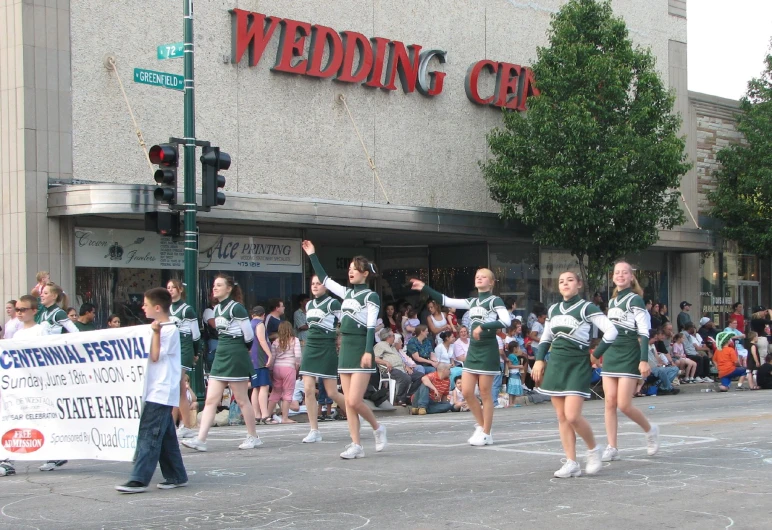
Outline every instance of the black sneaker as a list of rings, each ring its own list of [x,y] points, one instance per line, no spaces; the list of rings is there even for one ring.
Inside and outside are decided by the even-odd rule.
[[[123,493],[140,493],[145,492],[149,489],[147,486],[138,481],[130,481],[121,485],[115,486],[116,490]]]
[[[164,480],[163,482],[157,484],[157,488],[162,489],[173,489],[182,487],[186,487],[188,484],[187,480],[186,482],[176,483],[168,480]]]

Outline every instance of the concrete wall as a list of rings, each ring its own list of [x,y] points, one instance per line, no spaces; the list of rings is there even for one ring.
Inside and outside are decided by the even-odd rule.
[[[2,242],[0,249],[0,298],[2,302],[28,292],[35,283],[35,275],[38,270],[50,270],[52,279],[71,291],[74,285],[72,231],[67,222],[47,218],[47,190],[50,181],[72,179],[72,139],[69,45],[69,0],[0,0],[0,206],[0,231]]]
[[[699,195],[699,210],[701,214],[707,215],[709,208],[707,193],[716,190],[714,172],[721,166],[716,157],[718,151],[731,144],[744,141],[741,133],[736,130],[736,116],[739,111],[739,105],[738,101],[698,93],[690,92],[689,99],[695,123],[696,139],[695,167],[697,188]]]
[[[497,206],[490,200],[477,163],[487,156],[486,133],[502,119],[498,109],[473,105],[464,94],[464,76],[469,65],[484,58],[528,65],[536,58],[536,46],[547,44],[548,19],[561,5],[561,0],[507,1],[352,0],[347,2],[298,2],[286,0],[219,0],[195,3],[197,137],[213,141],[234,157],[225,191],[262,192],[353,201],[386,202],[373,177],[348,115],[336,96],[344,94],[366,146],[374,160],[392,204],[437,207],[476,211],[498,211]],[[115,77],[102,66],[104,53],[114,54],[131,104],[148,145],[182,133],[182,93],[131,82],[134,67],[182,73],[182,60],[156,60],[155,45],[182,40],[181,3],[144,0],[105,3],[100,0],[72,0],[73,157],[75,178],[103,182],[151,183],[151,179]],[[367,88],[269,71],[277,51],[278,30],[257,67],[230,64],[231,24],[228,10],[234,7],[381,37],[448,51],[448,62],[439,68],[447,73],[443,94],[433,98]],[[634,42],[651,48],[666,82],[669,75],[670,41],[686,42],[686,20],[672,11],[672,0],[615,0],[612,6],[627,21]]]

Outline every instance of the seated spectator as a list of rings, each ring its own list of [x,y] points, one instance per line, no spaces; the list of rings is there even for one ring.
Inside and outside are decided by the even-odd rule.
[[[698,333],[702,340],[703,344],[710,346],[715,346],[715,340],[718,332],[715,327],[713,320],[707,317],[702,317],[699,322],[700,326]]]
[[[684,330],[684,348],[687,358],[693,361],[697,364],[695,382],[711,383],[714,381],[710,378],[711,364],[709,353],[709,348],[703,345],[693,323],[688,322]]]
[[[739,377],[738,387],[741,387],[745,377],[746,369],[740,366],[739,359],[732,340],[733,333],[727,332],[722,332],[718,334],[716,341],[718,349],[714,355],[714,359],[717,366],[719,377],[721,381],[719,388],[720,392],[728,392],[732,378]]]
[[[742,339],[746,338],[745,334],[738,329],[738,320],[732,314],[727,327],[724,331],[732,334],[732,338],[740,362],[740,366],[745,367],[747,366],[748,351],[743,344]]]
[[[681,390],[672,387],[672,381],[678,377],[679,370],[676,366],[670,367],[666,367],[660,358],[656,349],[655,342],[664,338],[659,331],[652,331],[649,343],[648,362],[651,369],[651,378],[655,379],[659,390],[657,394],[678,394]],[[645,381],[642,379],[639,383],[638,391],[636,392],[636,396],[642,396],[640,389]]]
[[[458,320],[456,316],[456,308],[441,307],[442,311],[446,313],[448,323],[454,336],[458,338],[459,325]]]
[[[452,364],[451,361],[453,357],[454,345],[456,339],[452,332],[453,331],[442,331],[438,338],[440,341],[434,350],[434,355],[433,359],[439,363]]]
[[[437,365],[437,370],[422,377],[422,384],[417,390],[412,398],[412,406],[411,413],[421,415],[448,412],[453,406],[448,402],[448,398],[450,391],[450,365],[443,363]]]
[[[450,398],[449,400],[452,406],[451,411],[454,412],[467,412],[470,410],[461,390],[462,379],[461,375],[457,375],[453,380],[456,387],[450,392]]]
[[[453,360],[455,365],[462,366],[465,361],[470,344],[469,329],[465,326],[461,326],[459,329],[459,338],[455,341],[453,351]]]
[[[772,354],[767,354],[765,358],[765,363],[758,368],[757,375],[756,383],[759,388],[764,389],[772,389]]]
[[[673,338],[672,351],[671,358],[674,365],[684,372],[683,383],[696,383],[695,374],[697,363],[686,357],[684,347],[684,335],[681,333],[677,333]],[[661,344],[663,342],[658,340],[657,345]]]
[[[95,306],[90,303],[85,303],[81,305],[78,317],[74,323],[80,332],[93,331],[97,329],[95,322],[96,314]]]
[[[388,373],[391,378],[397,383],[395,397],[396,403],[403,406],[407,405],[408,396],[412,395],[418,388],[421,384],[422,374],[405,365],[399,351],[394,346],[395,340],[395,336],[390,328],[385,328],[380,331],[380,342],[375,345],[374,351],[375,361],[382,373]]]
[[[415,362],[419,371],[425,374],[431,373],[436,371],[437,362],[432,360],[433,348],[432,342],[428,337],[430,333],[426,325],[416,325],[414,332],[414,336],[407,342],[407,353]]]

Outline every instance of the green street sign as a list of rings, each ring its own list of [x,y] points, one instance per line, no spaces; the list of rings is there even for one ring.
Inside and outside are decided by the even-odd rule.
[[[184,55],[184,42],[176,42],[178,43],[164,44],[157,47],[157,57],[159,60],[175,58],[182,58]]]
[[[180,75],[143,69],[135,68],[134,71],[134,81],[140,83],[182,91],[184,91],[184,76]]]

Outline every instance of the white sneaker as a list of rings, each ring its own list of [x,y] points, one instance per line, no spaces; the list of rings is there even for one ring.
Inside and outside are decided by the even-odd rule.
[[[478,425],[480,424],[475,424],[474,427],[474,432],[472,436],[466,441],[471,444],[472,441],[479,431],[482,431],[482,426]]]
[[[571,460],[567,460],[563,466],[553,474],[554,477],[559,478],[566,478],[577,477],[581,476],[581,469],[579,464],[575,461]]]
[[[317,430],[311,430],[307,436],[301,441],[304,443],[313,443],[322,441],[322,437],[319,431]]]
[[[659,427],[655,424],[651,424],[651,428],[649,432],[646,433],[647,449],[647,454],[650,456],[654,456],[658,452],[659,448]]]
[[[206,442],[201,442],[197,437],[190,439],[183,439],[181,443],[185,446],[189,448],[194,449],[201,452],[207,452],[207,447]]]
[[[469,440],[470,445],[475,446],[479,446],[492,445],[493,443],[492,434],[485,434],[481,427],[478,431],[477,429],[475,433]]]
[[[386,429],[384,425],[380,425],[379,428],[373,431],[375,440],[375,448],[376,452],[380,452],[384,450],[387,444],[387,436]]]
[[[248,435],[243,443],[238,446],[239,449],[253,449],[259,446],[263,445],[263,441],[259,437],[255,437]]]
[[[341,458],[346,459],[351,459],[364,458],[365,454],[362,446],[357,444],[352,443],[346,446],[345,450],[340,455]]]
[[[608,445],[603,452],[601,459],[602,462],[607,462],[616,461],[620,459],[620,457],[617,449]]]
[[[703,377],[703,382],[708,383],[714,383],[714,381],[713,379],[709,377],[705,377],[704,379]]]
[[[196,430],[188,428],[181,424],[177,431],[177,438],[180,439],[191,438],[196,437],[198,433]]]
[[[586,457],[585,473],[589,475],[593,475],[598,473],[602,467],[601,452],[600,447],[596,446],[593,450],[588,450]]]

